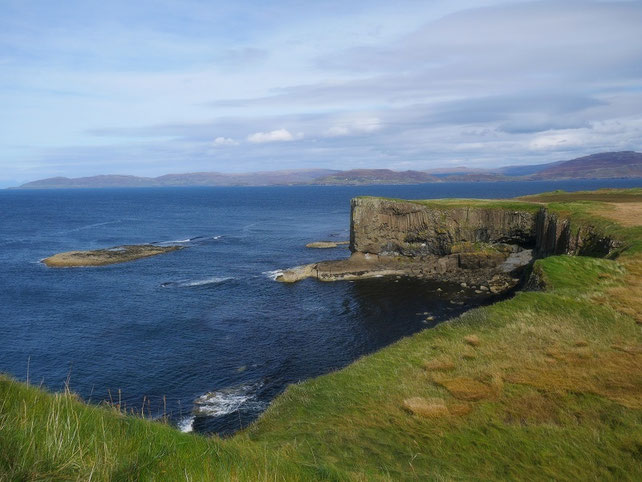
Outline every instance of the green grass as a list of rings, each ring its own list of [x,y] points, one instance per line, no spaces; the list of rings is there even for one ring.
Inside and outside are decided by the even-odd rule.
[[[604,217],[601,202],[573,201],[566,203],[554,202],[548,207],[581,227],[587,224],[621,240],[624,246],[617,259],[559,256],[538,260],[532,270],[546,289],[519,293],[514,298],[468,312],[455,319],[402,340],[333,373],[290,386],[255,424],[230,439],[183,434],[161,423],[123,415],[114,409],[83,404],[71,394],[52,394],[0,376],[0,480],[490,480],[642,480],[642,462],[642,269],[641,234],[639,228],[623,228]],[[419,410],[415,407],[439,407],[438,411]]]
[[[542,206],[536,203],[507,199],[462,199],[464,198],[451,199],[406,200],[393,198],[370,196],[360,196],[359,199],[379,199],[392,201],[405,202],[426,206],[437,209],[474,208],[502,209],[506,210],[536,212],[540,210]]]
[[[642,195],[642,188],[635,188],[619,189],[608,188],[591,191],[584,191],[568,192],[561,190],[538,194],[520,197],[519,199],[530,202],[562,202],[585,201],[608,202],[639,202]]]

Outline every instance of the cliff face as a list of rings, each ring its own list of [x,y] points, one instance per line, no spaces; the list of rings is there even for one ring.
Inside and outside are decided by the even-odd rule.
[[[356,198],[351,201],[351,251],[372,254],[406,256],[423,256],[430,255],[443,256],[451,254],[453,245],[464,242],[493,244],[500,243],[531,247],[535,245],[537,212],[487,208],[470,206],[437,208],[416,203],[376,198]]]
[[[618,247],[616,242],[589,225],[572,225],[569,220],[534,203],[522,203],[507,201],[407,201],[365,197],[351,200],[350,259],[329,261],[297,267],[283,272],[277,280],[291,282],[310,277],[325,281],[346,280],[393,275],[408,276],[490,287],[490,291],[499,292],[515,287],[533,258],[559,254],[606,256]]]
[[[618,244],[591,226],[572,226],[568,220],[547,211],[543,206],[540,210],[477,206],[473,203],[469,206],[442,206],[376,198],[356,198],[351,201],[351,233],[350,248],[353,253],[375,254],[383,256],[402,256],[417,257],[433,255],[446,256],[453,252],[453,246],[464,243],[508,244],[523,248],[534,248],[535,255],[542,257],[559,254],[607,256]]]
[[[573,226],[569,220],[561,217],[542,208],[537,215],[535,227],[536,233],[536,244],[535,251],[538,257],[544,257],[559,254],[565,254],[604,257],[620,247],[618,242],[610,237],[602,234],[595,227],[588,225]]]

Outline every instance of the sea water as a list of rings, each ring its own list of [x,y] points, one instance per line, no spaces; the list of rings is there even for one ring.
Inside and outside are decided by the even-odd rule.
[[[0,372],[55,390],[69,388],[94,404],[109,399],[136,411],[154,417],[165,415],[182,430],[228,434],[251,423],[287,385],[342,368],[359,357],[458,314],[473,306],[493,301],[455,286],[397,278],[328,283],[309,280],[290,285],[273,281],[279,269],[321,260],[348,257],[347,247],[323,250],[304,248],[307,242],[322,240],[340,241],[349,239],[349,199],[357,195],[376,195],[409,199],[455,197],[508,197],[558,189],[571,190],[642,186],[642,180],[597,181],[482,183],[445,183],[405,186],[314,187],[253,187],[0,191]],[[179,244],[187,249],[127,263],[95,268],[50,269],[39,260],[57,252],[94,249],[142,243]]]

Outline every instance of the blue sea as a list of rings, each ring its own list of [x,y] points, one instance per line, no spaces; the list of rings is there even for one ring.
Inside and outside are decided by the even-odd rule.
[[[414,199],[453,197],[487,198],[510,197],[558,189],[581,190],[605,187],[641,187],[641,180],[485,183],[445,183],[405,186],[309,187],[261,187],[0,191],[0,371],[55,391],[68,387],[91,403],[110,401],[145,414],[152,417],[167,416],[179,429],[226,435],[250,424],[287,385],[341,368],[364,355],[492,299],[461,292],[461,287],[404,279],[325,283],[310,279],[290,286],[273,281],[276,270],[319,260],[348,257],[348,248],[318,250],[305,248],[306,242],[349,239],[349,199],[362,194]],[[50,269],[39,261],[57,252],[145,243],[180,244],[184,250],[127,263],[95,268]],[[195,415],[193,401],[210,394]],[[452,304],[453,299],[464,299],[465,304]]]

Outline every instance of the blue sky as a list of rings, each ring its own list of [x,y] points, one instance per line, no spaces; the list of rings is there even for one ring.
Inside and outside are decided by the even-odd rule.
[[[546,162],[607,150],[642,149],[642,1],[367,1],[264,1],[226,2],[191,0],[92,1],[4,0],[0,1],[0,187],[51,176],[79,176],[114,173],[153,176],[171,172],[210,171],[235,172],[316,167],[340,169],[359,168],[426,169],[445,166],[491,167]]]

